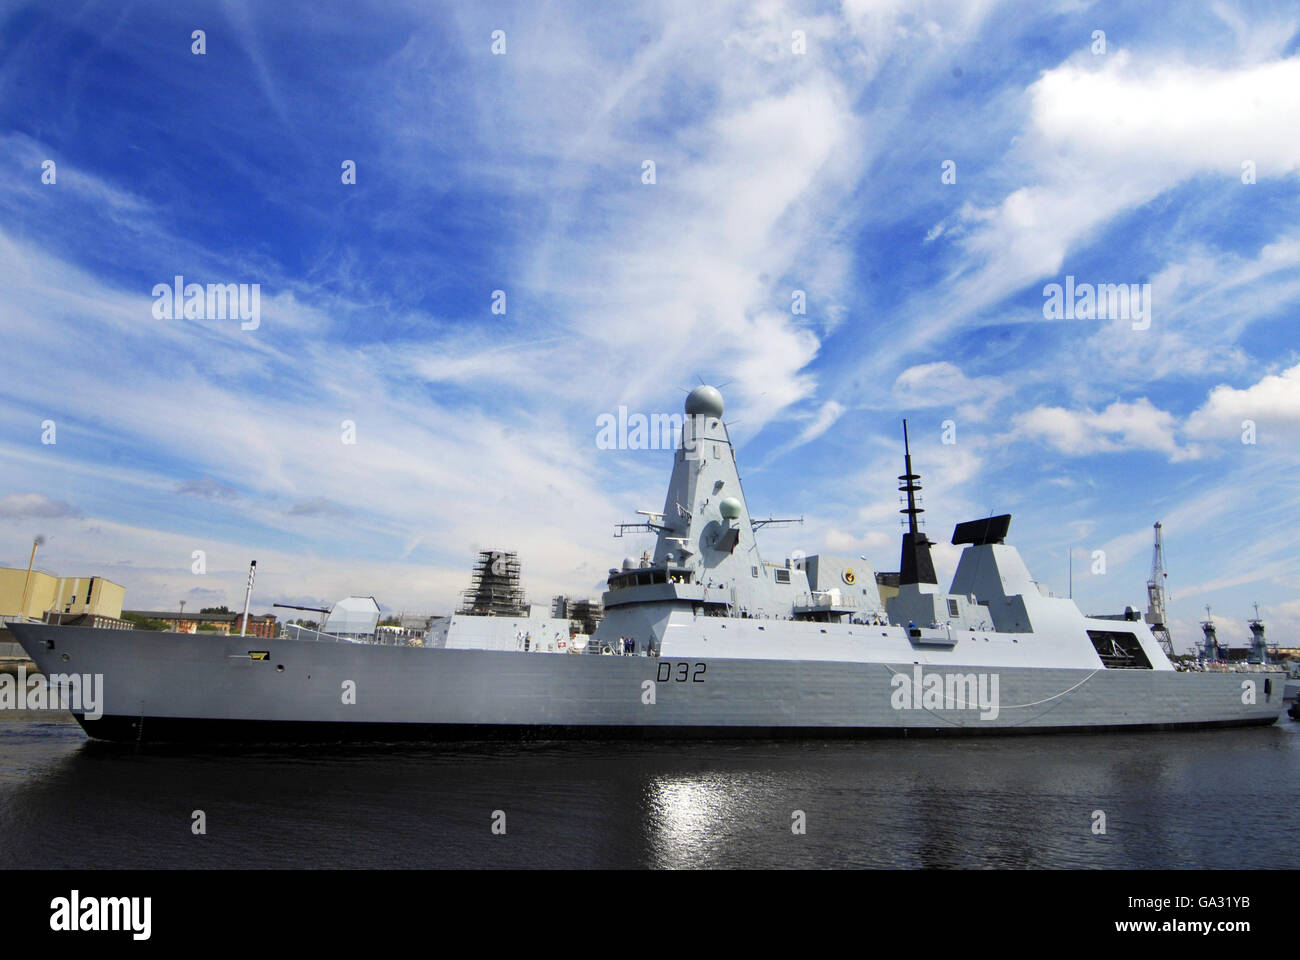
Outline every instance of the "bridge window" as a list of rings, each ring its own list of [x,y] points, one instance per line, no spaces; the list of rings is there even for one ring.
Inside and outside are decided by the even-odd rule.
[[[786,584],[790,583],[790,571],[787,569],[778,569],[774,571],[775,575],[775,581],[778,583],[782,583]]]

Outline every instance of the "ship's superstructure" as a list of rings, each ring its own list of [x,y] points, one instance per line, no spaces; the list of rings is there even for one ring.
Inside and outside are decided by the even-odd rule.
[[[897,595],[885,602],[890,622],[898,625],[936,627],[942,623],[950,628],[955,623],[959,629],[992,629],[994,624],[987,611],[980,608],[972,593],[958,593],[958,584],[968,585],[975,579],[983,554],[978,555],[975,563],[968,565],[965,574],[954,579],[953,592],[940,592],[930,550],[931,542],[920,528],[919,516],[925,510],[919,505],[917,495],[921,491],[920,475],[913,472],[907,424],[904,420],[904,474],[899,476],[899,491],[904,494],[905,505],[900,512],[906,515],[908,530],[903,534]],[[984,547],[1002,543],[1009,528],[1010,514],[963,523],[954,532],[953,543]]]
[[[1224,651],[1218,642],[1217,633],[1209,605],[1206,605],[1206,618],[1201,624],[1203,635],[1200,651],[1201,658],[1206,661],[1213,662],[1224,659]]]
[[[614,634],[634,638],[634,650],[656,656],[691,655],[725,650],[727,655],[833,659],[845,656],[849,636],[866,636],[863,625],[894,626],[859,655],[914,661],[919,653],[932,662],[987,661],[992,650],[1004,665],[1174,669],[1143,624],[1128,619],[1122,629],[1110,618],[1085,618],[1071,599],[1053,597],[1033,579],[1015,547],[1005,544],[1011,515],[981,518],[956,525],[951,543],[964,547],[949,591],[940,591],[930,552],[931,542],[919,526],[917,492],[922,488],[905,439],[904,474],[899,476],[909,526],[903,536],[898,593],[882,606],[870,565],[844,557],[814,555],[800,563],[770,564],[761,557],[722,413],[722,397],[711,387],[698,387],[688,396],[682,442],[677,451],[665,506],[647,525],[658,534],[654,556],[611,570],[604,600],[607,615],[596,636]],[[834,625],[811,633],[803,621]],[[711,629],[707,617],[734,621]],[[789,626],[771,626],[768,620],[791,621]],[[970,645],[996,642],[997,648]]]
[[[1257,603],[1255,609],[1255,617],[1250,620],[1248,624],[1252,636],[1249,662],[1257,664],[1268,664],[1271,660],[1267,641],[1265,635],[1265,625],[1259,614]]]
[[[778,620],[832,623],[885,623],[885,615],[871,566],[846,556],[815,555],[774,565],[762,559],[754,532],[771,521],[752,521],[736,466],[734,449],[721,419],[724,402],[715,388],[702,386],[688,396],[681,445],[677,448],[663,512],[649,513],[646,527],[658,534],[654,554],[624,561],[621,568],[611,568],[603,600],[605,615],[596,637],[632,637],[634,652],[654,655],[664,649],[669,617],[676,613],[744,621]]]
[[[654,548],[609,570],[603,617],[582,655],[539,655],[574,651],[569,620],[533,617],[518,588],[518,566],[484,553],[463,611],[436,623],[422,647],[334,642],[323,636],[260,640],[16,624],[11,629],[43,671],[105,676],[103,716],[77,716],[91,735],[113,740],[403,740],[500,737],[802,737],[1162,728],[1272,724],[1282,710],[1282,673],[1177,672],[1140,615],[1088,616],[1035,581],[1016,548],[1006,543],[1011,517],[1006,514],[957,523],[950,542],[963,549],[949,589],[942,592],[919,519],[921,486],[907,437],[900,485],[907,521],[896,594],[882,604],[875,571],[865,561],[827,553],[772,563],[762,557],[755,533],[774,521],[751,518],[717,389],[703,385],[690,392],[662,512],[646,512],[642,526],[655,534]]]

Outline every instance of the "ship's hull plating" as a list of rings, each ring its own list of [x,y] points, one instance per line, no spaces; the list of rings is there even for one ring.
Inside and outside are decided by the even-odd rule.
[[[1139,730],[1253,725],[1275,723],[1283,706],[1283,675],[1068,669],[719,658],[654,658],[418,648],[15,625],[14,632],[44,674],[102,675],[102,701],[76,717],[93,738],[130,742],[304,742],[583,738],[807,738]]]
[[[1182,723],[1097,724],[1073,726],[991,726],[980,728],[961,727],[725,726],[574,725],[379,723],[246,720],[191,718],[105,716],[95,721],[76,715],[84,730],[94,739],[122,743],[179,744],[419,743],[426,742],[578,740],[652,740],[723,739],[730,740],[923,738],[937,736],[1055,733],[1101,733],[1205,729],[1223,727],[1264,726],[1277,722],[1275,716],[1237,720]]]

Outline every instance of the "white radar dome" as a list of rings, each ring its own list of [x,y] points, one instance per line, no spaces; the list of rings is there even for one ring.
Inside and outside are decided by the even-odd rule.
[[[700,385],[692,390],[688,395],[685,402],[685,412],[688,416],[701,415],[717,418],[722,418],[724,407],[723,398],[719,390],[712,386],[706,385]]]

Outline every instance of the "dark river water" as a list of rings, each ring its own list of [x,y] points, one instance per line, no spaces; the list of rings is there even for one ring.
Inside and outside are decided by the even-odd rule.
[[[71,720],[9,712],[0,715],[0,867],[65,868],[309,867],[342,868],[502,867],[957,867],[1293,868],[1300,865],[1294,801],[1300,778],[1300,724],[1284,718],[1274,727],[1214,732],[903,741],[608,743],[556,743],[164,752],[90,743]],[[207,833],[193,833],[194,811],[203,811]],[[1097,810],[1105,816],[1105,834],[1093,832]],[[791,831],[800,810],[807,832]]]

